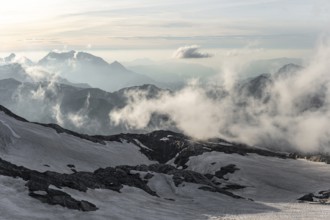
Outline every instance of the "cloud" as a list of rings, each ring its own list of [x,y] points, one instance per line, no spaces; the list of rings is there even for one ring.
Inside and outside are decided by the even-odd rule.
[[[173,57],[176,58],[181,59],[198,58],[208,58],[213,56],[213,55],[208,53],[202,52],[199,51],[200,46],[196,45],[189,45],[191,46],[186,46],[178,48],[173,54]]]
[[[116,125],[125,124],[133,128],[143,128],[148,124],[152,115],[156,113],[167,115],[173,120],[179,130],[190,136],[200,139],[219,137],[252,145],[264,146],[281,150],[288,150],[306,152],[330,152],[330,126],[328,122],[330,118],[330,78],[329,74],[330,65],[328,61],[330,57],[330,40],[323,38],[309,63],[295,74],[288,74],[280,78],[271,77],[272,83],[264,84],[259,98],[251,94],[250,89],[256,89],[253,85],[244,89],[237,84],[236,75],[237,69],[244,64],[239,63],[240,59],[236,56],[223,67],[228,71],[224,76],[226,80],[218,80],[224,84],[212,86],[200,84],[196,81],[189,84],[181,90],[171,93],[164,93],[153,99],[141,96],[130,94],[129,101],[124,108],[115,110],[109,113],[110,118]]]
[[[22,83],[13,94],[13,102],[10,104],[17,113],[32,121],[47,123],[56,123],[68,129],[94,133],[95,131],[104,132],[99,118],[90,118],[89,112],[91,108],[90,103],[91,95],[88,93],[82,106],[78,106],[77,109],[72,109],[68,110],[68,105],[62,102],[65,95],[69,94],[62,90],[69,88],[60,84],[53,79],[55,81],[46,82]]]

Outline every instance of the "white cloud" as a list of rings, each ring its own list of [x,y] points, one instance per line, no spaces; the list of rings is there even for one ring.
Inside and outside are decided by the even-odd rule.
[[[181,59],[198,58],[206,58],[211,57],[214,55],[204,52],[200,52],[200,46],[196,45],[189,45],[191,46],[186,46],[178,48],[173,54],[173,57],[176,58]]]
[[[116,124],[126,124],[133,128],[142,128],[147,125],[152,114],[157,113],[168,115],[184,133],[196,138],[205,138],[220,137],[249,144],[273,147],[280,149],[293,149],[306,152],[324,151],[330,152],[330,105],[330,78],[329,74],[330,64],[330,40],[324,40],[316,50],[313,58],[307,66],[296,74],[291,75],[282,78],[265,88],[263,95],[272,94],[267,102],[238,92],[233,85],[235,79],[229,80],[235,73],[234,62],[229,63],[227,81],[231,86],[224,86],[225,91],[219,88],[207,88],[195,83],[188,85],[183,89],[172,94],[165,93],[154,99],[149,99],[142,96],[130,96],[130,102],[124,108],[110,112],[110,119]],[[224,92],[228,95],[223,96]]]

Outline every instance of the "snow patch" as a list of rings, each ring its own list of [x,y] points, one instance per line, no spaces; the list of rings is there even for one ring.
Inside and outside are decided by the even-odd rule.
[[[161,141],[165,141],[163,142],[169,141],[169,138],[168,137],[164,137],[159,140]]]
[[[137,139],[134,139],[135,142],[141,147],[150,151],[154,151],[143,144]]]

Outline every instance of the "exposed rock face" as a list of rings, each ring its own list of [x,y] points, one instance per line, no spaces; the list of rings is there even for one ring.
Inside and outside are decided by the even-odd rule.
[[[261,100],[266,103],[270,98],[271,94],[267,92],[267,88],[273,85],[274,82],[272,76],[269,74],[262,74],[254,78],[252,78],[241,84],[237,86],[238,94],[238,96],[246,97],[252,97],[256,99]]]
[[[309,160],[315,162],[323,162],[329,164],[330,164],[330,155],[326,154],[306,154],[296,153],[292,153],[288,156],[295,159],[296,159],[300,158]]]
[[[87,201],[80,201],[73,198],[67,193],[60,190],[63,186],[80,191],[85,192],[89,189],[94,189],[98,188],[112,190],[118,192],[122,189],[124,185],[139,188],[151,195],[158,197],[157,193],[150,189],[148,185],[148,180],[152,178],[156,173],[171,175],[175,186],[178,187],[186,182],[202,185],[199,189],[214,192],[221,193],[234,198],[242,198],[234,194],[219,186],[210,180],[215,176],[211,174],[211,179],[200,173],[191,170],[177,169],[176,167],[166,164],[139,165],[137,166],[122,166],[102,168],[98,169],[93,172],[76,172],[72,174],[64,174],[48,171],[42,173],[21,166],[17,166],[0,158],[0,175],[23,178],[22,179],[27,181],[26,186],[28,188],[30,196],[43,202],[52,205],[60,205],[67,208],[85,211],[94,211],[98,209],[95,205]],[[147,172],[142,179],[137,171]],[[54,187],[59,188],[54,190]]]
[[[8,115],[9,116],[13,117],[14,118],[19,121],[25,122],[29,122],[27,120],[15,114],[6,108],[1,105],[0,106],[0,111],[1,111]]]
[[[312,193],[308,193],[310,194],[307,194],[297,199],[300,201],[306,201],[313,202],[314,200],[313,201],[314,194]]]
[[[224,178],[225,175],[229,173],[233,173],[237,170],[239,170],[236,166],[235,164],[230,164],[224,167],[221,167],[221,169],[215,173],[215,176],[219,178]]]
[[[156,131],[146,134],[123,134],[108,136],[92,136],[92,138],[101,141],[113,141],[122,142],[124,141],[133,143],[140,147],[140,151],[147,156],[150,160],[154,160],[160,163],[165,163],[173,159],[175,164],[180,167],[186,168],[186,164],[191,156],[197,156],[207,152],[215,151],[230,154],[237,153],[235,154],[246,155],[250,153],[258,154],[263,156],[267,156],[283,158],[288,158],[286,154],[274,152],[257,148],[255,148],[242,144],[230,143],[221,139],[214,139],[203,141],[195,140],[185,135],[170,131],[161,131]]]
[[[74,199],[68,194],[61,191],[50,189],[49,186],[52,185],[60,189],[62,187],[66,187],[85,192],[89,188],[93,189],[100,188],[112,190],[119,192],[124,185],[140,188],[153,196],[157,196],[158,195],[147,186],[147,181],[141,179],[138,174],[131,174],[129,170],[125,170],[118,168],[109,167],[104,169],[98,169],[93,172],[78,172],[71,174],[59,174],[61,173],[47,171],[43,173],[25,168],[21,166],[17,166],[4,160],[0,159],[0,175],[8,176],[16,178],[17,177],[27,181],[26,185],[30,192],[30,196],[44,202],[51,204],[58,204],[68,208],[78,209],[84,211],[91,211],[96,210],[96,206],[86,201],[78,201]]]
[[[330,190],[323,190],[325,191],[320,191],[316,193],[309,193],[297,199],[298,201],[303,202],[313,202],[323,204],[329,204],[330,202]]]
[[[119,166],[124,170],[134,170],[138,171],[160,173],[170,175],[172,175],[172,178],[175,185],[177,187],[186,182],[191,183],[199,184],[204,186],[199,187],[199,189],[207,191],[216,192],[221,193],[234,198],[243,198],[241,197],[236,195],[220,187],[214,182],[210,180],[215,176],[211,174],[207,174],[212,176],[210,178],[203,174],[194,171],[181,169],[178,169],[173,166],[166,164],[152,164],[148,166],[147,165],[131,166]]]
[[[34,198],[44,203],[47,203],[51,205],[60,205],[64,207],[66,207],[70,209],[74,209],[84,211],[96,211],[98,208],[93,204],[87,201],[83,200],[79,201],[73,198],[68,194],[62,191],[58,190],[51,189],[47,189],[46,192],[48,194],[38,194],[40,193],[34,191],[30,191],[29,195]]]

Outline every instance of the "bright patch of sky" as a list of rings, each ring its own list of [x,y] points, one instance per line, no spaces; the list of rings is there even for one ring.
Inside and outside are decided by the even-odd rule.
[[[180,47],[187,45],[199,45],[203,48],[211,50],[241,48],[252,44],[259,48],[275,50],[281,49],[290,50],[304,50],[312,48],[320,35],[326,33],[330,23],[330,2],[325,0],[183,0],[179,1],[175,0],[162,1],[158,0],[72,0],[68,1],[62,0],[47,1],[41,0],[0,0],[0,34],[0,52],[23,51],[45,51],[55,49],[97,50],[154,50],[169,49],[173,51]]]

